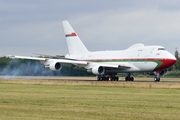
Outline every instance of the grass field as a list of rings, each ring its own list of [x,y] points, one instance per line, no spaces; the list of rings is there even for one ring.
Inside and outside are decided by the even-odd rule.
[[[180,84],[169,84],[153,83],[113,82],[92,82],[70,81],[39,81],[34,80],[29,81],[17,80],[2,80],[0,83],[0,120],[57,120],[61,119],[72,120],[117,120],[121,119],[136,120],[156,120],[176,120],[180,118]]]

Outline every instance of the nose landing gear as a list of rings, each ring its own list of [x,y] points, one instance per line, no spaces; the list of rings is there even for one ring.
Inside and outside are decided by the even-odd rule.
[[[160,74],[161,73],[157,72],[156,71],[154,81],[156,82],[160,82]]]
[[[157,77],[157,75],[154,79],[155,82],[159,82],[160,81],[160,77]]]

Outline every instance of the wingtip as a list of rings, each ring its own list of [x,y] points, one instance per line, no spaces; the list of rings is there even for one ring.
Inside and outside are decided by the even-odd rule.
[[[7,55],[4,57],[11,58],[15,58],[15,56],[13,55]]]

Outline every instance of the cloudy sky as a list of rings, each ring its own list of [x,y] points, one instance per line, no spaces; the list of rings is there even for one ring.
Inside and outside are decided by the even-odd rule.
[[[180,51],[180,0],[111,0],[107,1],[101,0],[0,0],[0,56],[12,54],[13,55],[24,55],[31,56],[35,53],[39,53],[53,55],[62,55],[68,53],[62,25],[62,20],[68,20],[86,46],[90,51],[105,50],[112,50],[125,49],[136,43],[143,43],[146,45],[162,45],[169,51],[174,54],[176,46]]]

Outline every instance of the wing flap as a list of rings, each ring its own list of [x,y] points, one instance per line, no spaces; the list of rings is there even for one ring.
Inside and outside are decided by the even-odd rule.
[[[85,65],[89,63],[85,61],[72,60],[66,59],[56,59],[56,62],[65,63],[63,64],[68,64],[81,65]]]
[[[130,66],[126,65],[121,65],[107,64],[102,64],[100,65],[106,68],[110,68],[119,69],[127,69],[132,68]]]

